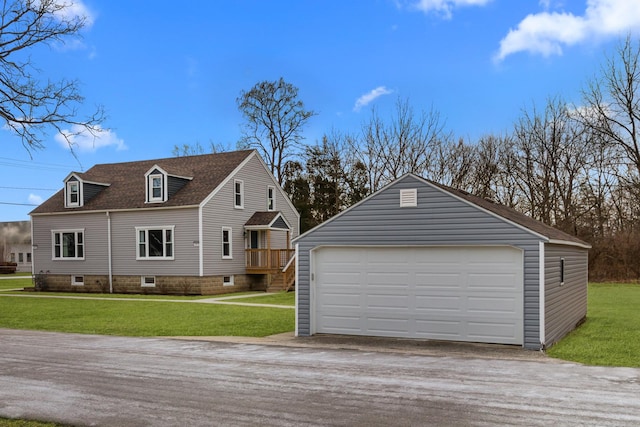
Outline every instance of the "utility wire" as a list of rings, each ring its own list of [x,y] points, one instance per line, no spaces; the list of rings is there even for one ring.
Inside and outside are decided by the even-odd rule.
[[[56,191],[59,189],[45,188],[25,187],[14,187],[0,186],[0,189],[22,190],[26,190],[43,191]]]
[[[40,206],[37,204],[17,203],[5,202],[0,202],[0,205],[6,205],[23,206],[33,206],[31,207]]]

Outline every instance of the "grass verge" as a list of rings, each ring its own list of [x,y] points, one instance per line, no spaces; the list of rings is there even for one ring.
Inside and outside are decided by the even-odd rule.
[[[256,303],[282,305],[295,306],[295,292],[285,292],[283,291],[281,292],[253,297],[246,297],[236,301],[240,302]]]
[[[14,289],[28,287],[33,286],[33,283],[31,277],[22,277],[14,275],[6,276],[2,275],[0,281],[0,291],[10,289]]]
[[[64,425],[55,423],[23,420],[12,419],[0,418],[0,427],[65,427]]]
[[[588,286],[588,310],[587,321],[550,349],[548,354],[553,357],[582,363],[590,365],[611,366],[640,367],[640,284],[595,283]]]
[[[0,300],[0,326],[5,328],[127,336],[243,336],[260,337],[294,330],[295,315],[294,310],[277,308],[188,303],[164,302],[160,300],[146,301],[116,301],[33,298],[2,296]]]

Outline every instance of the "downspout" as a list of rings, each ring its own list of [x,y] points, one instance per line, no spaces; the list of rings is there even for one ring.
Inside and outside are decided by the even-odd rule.
[[[539,318],[540,340],[541,350],[544,350],[546,346],[546,313],[545,304],[546,300],[545,291],[545,243],[541,240],[539,243]]]
[[[113,292],[112,268],[112,253],[111,230],[111,221],[110,212],[108,211],[106,212],[107,220],[107,236],[108,240],[107,244],[108,248],[108,273],[109,289],[109,293],[112,294]]]

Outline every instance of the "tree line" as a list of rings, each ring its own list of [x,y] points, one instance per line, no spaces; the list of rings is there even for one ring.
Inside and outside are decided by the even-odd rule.
[[[640,89],[639,45],[628,36],[605,61],[598,75],[584,85],[580,104],[569,103],[558,96],[549,97],[545,105],[524,108],[512,128],[501,134],[488,134],[474,141],[457,138],[446,128],[437,110],[415,111],[408,99],[398,98],[392,114],[384,118],[374,107],[369,117],[356,132],[330,131],[314,144],[306,146],[298,137],[287,141],[277,139],[278,130],[268,139],[256,137],[256,113],[244,114],[253,132],[243,139],[244,144],[260,150],[301,215],[301,228],[303,232],[323,222],[408,172],[489,199],[517,210],[590,243],[590,279],[595,280],[640,280]],[[296,104],[304,114],[291,123],[297,135],[307,119],[315,115],[298,100]],[[245,112],[250,91],[241,93],[238,104],[240,112]],[[267,120],[263,120],[261,132],[271,133]],[[279,115],[268,107],[270,121]],[[281,79],[280,85],[290,85]]]
[[[436,182],[460,189],[510,207],[591,243],[590,276],[592,280],[640,280],[640,45],[628,35],[603,62],[599,74],[585,83],[579,104],[568,103],[558,96],[550,96],[545,105],[525,108],[512,127],[501,134],[488,134],[474,141],[458,138],[448,131],[437,110],[415,111],[408,99],[398,98],[392,115],[382,116],[375,108],[359,129],[346,132],[331,130],[314,144],[304,144],[302,135],[305,124],[318,113],[306,108],[298,95],[298,88],[283,80],[259,82],[248,91],[242,91],[236,102],[245,120],[239,148],[252,147],[258,150],[301,214],[301,230],[305,231],[333,216],[406,173],[411,172]],[[49,45],[78,37],[86,24],[86,17],[63,13],[70,5],[51,0],[10,0],[0,7],[0,121],[19,138],[27,151],[42,149],[45,137],[51,132],[63,135],[73,149],[69,133],[63,129],[70,126],[95,135],[103,131],[104,111],[101,105],[87,117],[78,117],[78,107],[84,103],[77,81],[64,79],[57,81],[46,80],[28,54],[34,46]],[[175,146],[174,155],[198,154],[206,151],[200,144]],[[211,143],[211,151],[219,151],[225,147]]]

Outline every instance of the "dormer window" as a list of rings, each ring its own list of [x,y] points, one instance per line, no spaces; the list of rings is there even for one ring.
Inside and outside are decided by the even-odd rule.
[[[76,207],[80,206],[80,186],[78,181],[69,181],[66,186],[67,194],[67,207]]]
[[[163,175],[152,175],[149,177],[150,187],[149,196],[149,201],[163,201]]]
[[[146,203],[153,203],[164,202],[168,199],[167,194],[167,178],[166,173],[156,166],[146,173]]]

